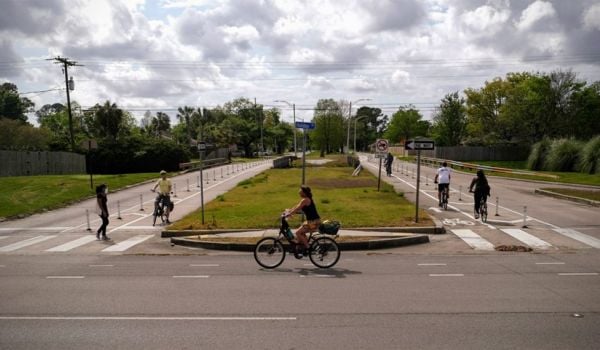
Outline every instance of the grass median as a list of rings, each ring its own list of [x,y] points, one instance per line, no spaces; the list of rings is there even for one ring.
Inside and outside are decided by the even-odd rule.
[[[312,188],[315,202],[322,220],[333,219],[342,222],[342,228],[426,226],[434,224],[424,211],[420,211],[420,223],[414,224],[415,207],[400,194],[396,193],[392,187],[382,182],[381,190],[377,192],[377,179],[364,170],[359,176],[351,176],[352,168],[340,165],[344,162],[339,157],[322,166],[309,166],[306,170],[306,184]],[[300,200],[298,193],[303,171],[297,167],[289,169],[270,169],[250,179],[243,181],[235,188],[205,205],[205,224],[201,224],[201,212],[198,210],[184,217],[168,228],[172,230],[212,229],[263,229],[277,227],[279,215],[284,209],[294,207]],[[299,215],[289,221],[292,226],[299,226]]]
[[[14,217],[20,215],[26,215],[62,207],[68,204],[87,198],[95,196],[95,190],[90,189],[90,180],[89,175],[45,175],[38,176],[0,177],[0,185],[2,189],[0,193],[0,217]],[[108,185],[110,191],[120,189],[129,185],[135,184],[152,179],[158,179],[158,173],[140,173],[138,174],[98,175],[93,175],[94,185],[104,183]]]

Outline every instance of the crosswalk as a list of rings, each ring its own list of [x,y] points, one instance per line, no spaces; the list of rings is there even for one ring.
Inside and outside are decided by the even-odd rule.
[[[81,248],[85,248],[86,252],[108,253],[115,252],[124,252],[150,239],[156,235],[152,234],[146,234],[136,235],[132,237],[119,239],[114,238],[109,241],[98,241],[94,235],[89,234],[85,235],[74,235],[68,236],[69,241],[64,242],[66,236],[56,235],[41,235],[32,237],[12,236],[0,236],[0,254],[5,253],[17,253],[21,252],[28,253],[40,253],[44,252],[51,253],[61,253],[74,252]],[[60,244],[54,243],[52,243],[59,240]],[[7,244],[10,240],[15,242]]]
[[[537,251],[544,251],[565,248],[570,249],[593,248],[600,249],[600,240],[594,237],[577,231],[573,229],[563,228],[553,228],[542,232],[544,239],[535,236],[541,231],[531,232],[524,228],[503,228],[491,230],[483,226],[475,227],[471,226],[473,228],[452,228],[448,231],[459,238],[471,248],[480,251],[494,251],[496,246],[504,244],[512,244],[516,243],[533,249]]]

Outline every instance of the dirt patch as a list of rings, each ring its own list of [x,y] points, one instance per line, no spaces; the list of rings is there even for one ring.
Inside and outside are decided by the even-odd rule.
[[[320,179],[312,179],[308,181],[309,185],[312,187],[335,188],[352,188],[369,187],[373,187],[377,186],[377,181],[373,179],[364,179],[360,178],[354,179]]]
[[[497,251],[506,251],[525,252],[530,252],[533,250],[532,248],[518,245],[500,245],[495,247],[496,252]]]

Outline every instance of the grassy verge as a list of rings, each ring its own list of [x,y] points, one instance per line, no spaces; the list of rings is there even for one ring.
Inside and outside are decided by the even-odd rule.
[[[561,194],[575,197],[587,199],[596,201],[600,201],[600,191],[590,190],[569,189],[559,188],[541,188],[544,190]]]
[[[90,189],[89,175],[48,175],[42,176],[0,177],[0,187],[4,190],[0,191],[0,217],[11,217],[19,215],[25,215],[61,207],[88,197],[95,196],[95,190]],[[110,191],[151,179],[157,179],[158,175],[154,173],[141,173],[139,174],[101,175],[94,175],[94,186],[103,183],[108,185]]]
[[[377,179],[365,171],[355,178],[351,176],[352,168],[336,166],[344,161],[345,157],[332,157],[333,161],[323,166],[311,166],[306,169],[307,184],[312,188],[316,205],[322,219],[332,219],[339,220],[344,228],[359,227],[402,226],[418,226],[414,223],[414,206],[405,199],[402,194],[395,193],[392,187],[383,182],[381,191],[377,192]],[[277,226],[279,214],[286,208],[292,207],[299,202],[300,198],[298,194],[301,177],[301,169],[271,169],[239,184],[236,188],[205,205],[205,225],[202,226],[200,210],[193,212],[169,227],[174,230],[224,228],[238,229],[253,228],[272,228]],[[417,225],[424,226],[433,224],[425,212],[421,211],[420,215],[425,219]],[[299,216],[289,221],[292,226],[299,226]]]

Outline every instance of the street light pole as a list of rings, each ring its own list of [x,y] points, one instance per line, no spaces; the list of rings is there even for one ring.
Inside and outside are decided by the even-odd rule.
[[[371,101],[371,99],[367,98],[365,99],[359,99],[355,101],[351,101],[349,105],[349,116],[348,120],[347,137],[347,150],[349,154],[350,152],[349,144],[350,136],[350,127],[352,116],[352,103],[357,103],[363,101]],[[356,143],[355,141],[354,148],[354,152],[356,152]],[[356,122],[355,124],[355,132],[356,130]]]
[[[295,103],[291,103],[287,101],[283,100],[275,100],[274,102],[284,103],[288,105],[288,106],[292,106],[293,110],[294,136],[294,157],[297,157],[297,136],[295,124],[296,120],[295,115]]]

